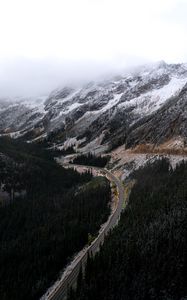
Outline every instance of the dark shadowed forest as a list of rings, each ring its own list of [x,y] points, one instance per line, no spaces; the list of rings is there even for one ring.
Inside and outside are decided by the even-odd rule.
[[[1,188],[10,195],[9,201],[1,203],[0,208],[0,300],[33,300],[38,299],[58,276],[60,271],[62,270],[74,254],[84,247],[88,242],[88,238],[96,234],[101,224],[105,222],[110,211],[109,205],[110,195],[110,183],[103,177],[98,177],[94,178],[91,173],[80,174],[73,170],[67,170],[59,166],[53,158],[52,153],[43,149],[40,145],[28,144],[8,139],[0,139],[0,180]]]
[[[131,193],[129,202],[126,209],[123,213],[118,227],[108,236],[100,252],[95,258],[89,256],[84,281],[80,273],[79,276],[78,288],[75,292],[70,291],[69,299],[74,300],[145,300],[150,299],[175,300],[184,299],[187,295],[187,198],[187,163],[182,163],[173,170],[171,168],[167,160],[158,160],[153,165],[149,165],[135,172],[132,177],[136,179],[136,183]]]
[[[110,159],[110,156],[97,156],[91,153],[89,153],[85,155],[84,154],[78,155],[75,159],[74,157],[73,163],[76,164],[86,165],[93,166],[101,167],[105,167],[105,166]]]

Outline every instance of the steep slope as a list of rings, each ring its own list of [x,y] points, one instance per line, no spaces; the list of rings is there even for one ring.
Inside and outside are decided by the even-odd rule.
[[[133,146],[139,144],[139,142],[143,143],[162,144],[165,140],[169,140],[173,137],[177,137],[182,136],[184,140],[184,146],[186,146],[187,138],[187,85],[185,85],[181,92],[178,95],[171,98],[159,109],[154,113],[148,117],[143,119],[132,126],[129,135],[127,139],[127,146]]]
[[[81,151],[91,151],[102,152],[122,144],[126,144],[126,147],[132,147],[138,144],[147,143],[159,144],[166,141],[171,138],[180,136],[186,142],[187,137],[186,130],[186,102],[187,64],[168,65],[164,62],[160,62],[155,64],[140,67],[133,71],[101,82],[92,82],[82,87],[77,88],[67,87],[53,91],[45,101],[43,100],[38,109],[38,104],[31,101],[27,102],[20,102],[1,109],[0,114],[1,119],[0,128],[1,132],[13,132],[19,130],[23,130],[22,135],[25,134],[25,139],[30,140],[47,137],[48,141],[56,144],[60,147],[76,146]]]
[[[33,129],[34,127],[43,117],[45,113],[44,106],[44,102],[47,97],[42,97],[38,98],[27,98],[5,99],[0,99],[0,134],[6,133],[10,133],[13,137],[17,137],[25,134],[29,130]]]
[[[170,138],[180,135],[186,140],[185,125],[183,118],[185,118],[185,86],[187,82],[187,69],[186,65],[170,65],[163,62],[153,65],[140,68],[130,74],[99,83],[92,83],[79,90],[71,90],[65,98],[57,98],[67,93],[67,89],[58,91],[49,98],[48,103],[49,101],[56,119],[50,120],[54,127],[61,122],[64,126],[64,134],[57,133],[57,137],[64,141],[69,137],[69,143],[65,142],[65,146],[72,144],[78,145],[84,151],[94,150],[97,151],[102,151],[116,146],[125,143],[127,147],[135,146],[140,143],[161,143]],[[177,116],[182,112],[180,119],[176,122]],[[61,110],[57,109],[61,104]],[[76,140],[80,140],[77,144]]]

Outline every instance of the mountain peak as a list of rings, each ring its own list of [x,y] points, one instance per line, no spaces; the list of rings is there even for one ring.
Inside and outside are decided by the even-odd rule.
[[[33,138],[47,136],[52,132],[60,132],[61,140],[58,140],[62,145],[67,137],[78,141],[79,146],[83,141],[84,147],[89,144],[91,149],[104,143],[106,145],[105,149],[112,144],[124,143],[128,140],[128,144],[131,145],[140,141],[153,141],[156,136],[164,138],[160,127],[164,115],[168,123],[163,125],[168,129],[166,136],[172,137],[174,130],[171,124],[175,124],[175,118],[187,115],[187,101],[185,87],[187,83],[187,69],[185,64],[168,64],[162,60],[158,62],[140,67],[130,73],[105,80],[97,82],[91,82],[78,88],[64,87],[58,89],[52,92],[48,97],[46,101],[39,102],[35,101],[35,109],[25,101],[16,102],[11,105],[3,106],[0,111],[0,128],[1,132],[14,131],[20,131],[23,135],[29,131],[29,136]],[[185,132],[185,127],[176,126],[175,130],[177,134]],[[146,121],[153,119],[151,126],[147,131]],[[172,117],[168,120],[167,111],[173,111]],[[156,129],[152,133],[152,128]]]

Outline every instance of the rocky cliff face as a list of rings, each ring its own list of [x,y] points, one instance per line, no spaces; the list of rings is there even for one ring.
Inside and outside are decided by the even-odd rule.
[[[183,138],[186,143],[187,139],[187,65],[183,64],[169,65],[163,62],[151,65],[140,67],[130,73],[100,82],[92,82],[80,88],[65,87],[52,92],[47,98],[29,101],[27,99],[11,103],[2,102],[0,108],[0,127],[1,133],[9,132],[13,135],[19,136],[22,135],[27,139],[32,139],[46,137],[56,143],[61,145],[74,144],[81,149],[86,150],[102,149],[102,151],[124,143],[128,147],[133,147],[139,144],[146,143],[159,144],[164,142],[168,139],[179,136]]]
[[[131,127],[126,142],[128,147],[135,146],[141,142],[142,144],[149,143],[156,145],[162,144],[166,141],[171,139],[174,137],[183,137],[184,142],[184,146],[186,146],[187,138],[187,85],[185,85],[179,94],[170,98],[162,107],[155,112],[149,116],[142,119]]]

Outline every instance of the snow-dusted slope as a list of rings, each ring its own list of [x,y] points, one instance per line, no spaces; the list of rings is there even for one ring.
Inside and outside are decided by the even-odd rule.
[[[29,130],[33,129],[36,124],[42,119],[45,114],[45,107],[44,103],[47,97],[41,97],[39,98],[26,98],[6,99],[0,100],[0,130],[1,134],[11,133],[11,136],[18,137],[21,133],[23,134]]]
[[[135,106],[134,113],[139,114],[142,116],[149,115],[160,108],[165,102],[167,100],[174,96],[178,95],[183,88],[187,82],[187,78],[178,78],[177,76],[173,76],[169,82],[165,85],[164,86],[157,89],[157,88],[142,94],[138,97],[132,98],[130,101],[122,103],[118,106],[121,108],[126,108]]]
[[[148,130],[148,140],[152,138],[151,128],[145,128],[148,121],[152,120],[151,126],[153,126],[155,117],[158,112],[161,119],[157,117],[157,122],[162,122],[162,114],[165,107],[169,107],[172,111],[172,123],[176,116],[176,110],[180,111],[182,105],[185,112],[186,97],[184,92],[187,81],[187,67],[185,64],[169,65],[163,62],[140,67],[133,71],[102,82],[92,82],[82,87],[77,88],[67,87],[53,91],[47,99],[40,99],[36,101],[26,99],[22,99],[13,104],[10,104],[5,107],[0,105],[0,128],[1,132],[21,130],[28,132],[27,136],[34,138],[38,136],[45,136],[53,132],[53,141],[63,145],[65,140],[74,138],[76,145],[78,140],[83,140],[82,144],[78,142],[80,148],[87,149],[84,147],[98,148],[98,144],[105,144],[104,150],[109,145],[113,145],[123,143],[131,144],[138,143],[137,134],[139,134],[141,139],[146,141],[146,137],[142,135],[142,131],[137,133],[138,129],[145,125],[144,131]],[[180,135],[185,135],[182,128]],[[181,92],[183,95],[182,104],[181,102]],[[170,118],[167,123],[170,124]]]

